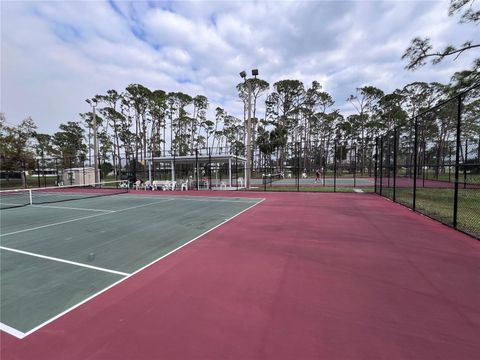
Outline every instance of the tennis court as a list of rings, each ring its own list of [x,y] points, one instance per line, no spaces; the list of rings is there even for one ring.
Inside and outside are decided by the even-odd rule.
[[[479,243],[470,237],[373,194],[339,193],[264,193],[259,200],[257,192],[191,191],[187,193],[138,190],[123,194],[25,206],[1,211],[2,316],[1,349],[2,359],[197,359],[399,359],[477,359],[480,352],[478,341],[480,304]]]
[[[152,197],[128,194],[118,194],[114,196],[88,197],[91,191],[75,191],[68,193],[53,193],[43,192],[43,203],[4,209],[1,214],[1,326],[3,330],[19,338],[26,336],[79,305],[131,276],[143,268],[195,239],[258,203],[260,199],[239,198],[197,197]],[[12,204],[12,199],[26,196],[10,197],[4,205]],[[68,196],[70,201],[59,201],[62,196]],[[72,194],[79,198],[71,199]]]
[[[251,179],[251,183],[256,186],[262,185],[266,183],[269,184],[281,186],[295,186],[298,180],[299,186],[333,186],[334,184],[337,186],[353,187],[354,186],[374,186],[375,182],[373,178],[347,178],[337,177],[336,179],[327,177],[328,178],[322,178],[316,182],[314,177],[306,178],[284,178],[278,177],[268,176],[264,179],[254,178]]]

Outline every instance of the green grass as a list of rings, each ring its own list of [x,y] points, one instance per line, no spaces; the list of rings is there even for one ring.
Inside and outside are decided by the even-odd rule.
[[[438,180],[454,182],[455,178],[455,172],[453,169],[449,175],[448,171],[444,173],[440,173],[437,178],[434,170],[428,170],[425,174],[425,179],[430,180]],[[473,183],[477,184],[480,183],[480,174],[474,174],[468,173],[466,178],[468,183]],[[463,170],[460,170],[459,175],[459,181],[462,182],[464,181],[465,177]],[[397,176],[405,176],[406,172],[405,170],[397,172]],[[418,174],[418,179],[423,179],[423,174]]]
[[[454,193],[454,189],[423,188],[417,188],[416,195],[416,210],[443,222],[452,225],[453,223]],[[457,227],[477,237],[480,237],[480,189],[459,189],[458,198]],[[413,203],[413,189],[409,188],[396,188],[396,201],[407,206],[412,207]],[[392,196],[392,193],[388,194],[384,193],[384,195],[388,195]]]

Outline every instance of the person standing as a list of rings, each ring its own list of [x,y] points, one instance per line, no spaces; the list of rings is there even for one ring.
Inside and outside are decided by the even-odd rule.
[[[322,180],[320,179],[321,173],[319,169],[318,169],[316,169],[316,176],[315,183],[319,182]]]

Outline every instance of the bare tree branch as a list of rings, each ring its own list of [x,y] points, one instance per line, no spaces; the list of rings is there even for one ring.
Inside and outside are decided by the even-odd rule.
[[[408,64],[404,67],[409,70],[414,70],[426,64],[428,59],[432,58],[432,64],[438,64],[445,58],[454,55],[453,60],[457,60],[465,51],[480,47],[480,43],[474,45],[471,40],[464,43],[459,48],[449,45],[442,50],[444,51],[434,51],[429,38],[424,38],[416,37],[411,42],[410,46],[407,48],[402,56],[402,60],[408,59]],[[460,21],[462,23],[472,22],[477,24],[480,20],[480,11],[472,8],[476,0],[451,0],[449,8],[449,16],[459,13],[462,13]]]

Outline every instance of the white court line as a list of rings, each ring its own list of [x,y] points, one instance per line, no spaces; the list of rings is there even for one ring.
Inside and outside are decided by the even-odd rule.
[[[252,208],[266,200],[264,198],[245,209],[229,218],[212,228],[199,235],[193,239],[166,254],[146,265],[114,283],[94,294],[80,302],[76,304],[70,308],[60,313],[54,317],[48,320],[25,333],[19,333],[24,335],[20,337],[14,334],[16,333],[11,333],[6,330],[5,331],[21,339],[31,334],[54,321],[64,315],[73,310],[117,285],[156,263],[159,261],[172,254],[189,244],[205,235]]]
[[[0,323],[0,330],[5,332],[16,337],[20,339],[23,339],[26,335],[26,334],[20,331],[5,324],[1,322]]]
[[[86,208],[70,207],[56,206],[46,205],[42,205],[34,204],[29,206],[31,206],[31,207],[50,208],[60,209],[75,210],[93,211],[100,212],[115,212],[115,210],[108,210],[96,209]]]
[[[120,272],[118,271],[90,265],[67,260],[48,256],[16,249],[11,248],[2,246],[0,246],[0,249],[13,252],[31,256],[40,258],[54,261],[68,264],[87,268],[96,270],[115,274],[123,276],[128,276],[128,273]]]
[[[60,225],[81,220],[113,214],[133,209],[151,205],[168,202],[169,200],[159,201],[146,204],[139,205],[121,209],[119,210],[92,215],[82,217],[63,221],[55,223],[48,224],[35,227],[16,231],[4,234],[0,234],[0,237],[8,236],[30,231],[36,230],[53,226]]]

